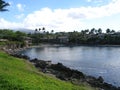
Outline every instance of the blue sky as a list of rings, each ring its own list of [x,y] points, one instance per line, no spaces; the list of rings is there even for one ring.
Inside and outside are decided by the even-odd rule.
[[[6,8],[10,9],[9,10],[9,12],[1,12],[0,15],[0,28],[15,29],[30,29],[34,30],[36,28],[40,28],[44,27],[49,31],[53,29],[53,30],[58,31],[71,31],[75,30],[79,31],[83,29],[87,29],[96,28],[96,29],[101,28],[104,30],[105,30],[108,28],[118,31],[120,30],[120,0],[5,0],[5,1],[10,3],[10,6]]]

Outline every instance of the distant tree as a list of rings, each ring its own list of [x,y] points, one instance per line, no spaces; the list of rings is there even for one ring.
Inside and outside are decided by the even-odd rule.
[[[95,34],[98,34],[98,30],[95,29]]]
[[[9,4],[9,3],[4,2],[6,1],[0,0],[0,12],[4,11],[8,11],[9,10],[5,8],[10,5]]]
[[[85,29],[84,31],[83,29],[81,32],[82,35],[85,35],[86,33]]]
[[[35,32],[36,34],[38,30],[38,29],[36,27]]]
[[[53,31],[55,30],[51,30],[51,33],[55,32]]]
[[[95,33],[95,28],[92,28],[90,32],[88,33],[93,34]]]
[[[26,35],[27,34],[19,31],[16,31],[15,33],[15,37],[14,37],[16,41],[24,41],[24,37],[28,36]]]
[[[115,30],[112,30],[111,33],[115,33]]]
[[[47,31],[43,31],[44,35],[46,32]]]
[[[45,27],[43,27],[42,30],[45,35]]]
[[[88,34],[89,33],[89,29],[86,29],[85,32],[85,34]]]
[[[39,31],[41,31],[41,28],[39,28]]]
[[[37,31],[37,28],[34,30]]]
[[[100,27],[98,30],[98,34],[101,34],[102,33],[102,29]]]
[[[49,35],[49,31],[47,31],[46,34]]]
[[[106,29],[106,33],[110,33],[112,31],[109,29],[110,28]]]
[[[45,31],[45,27],[43,27],[42,30]]]

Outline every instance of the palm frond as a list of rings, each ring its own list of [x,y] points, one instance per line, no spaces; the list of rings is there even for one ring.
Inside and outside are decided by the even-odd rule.
[[[4,9],[8,6],[9,6],[9,3],[4,2],[6,1],[0,0],[0,11],[8,11],[8,9]]]

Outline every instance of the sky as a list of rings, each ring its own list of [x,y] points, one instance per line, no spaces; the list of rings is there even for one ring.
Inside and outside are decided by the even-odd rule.
[[[54,30],[55,32],[62,31],[68,32],[71,31],[80,31],[82,30],[96,28],[96,29],[100,28],[104,31],[108,28],[116,30],[114,31],[119,31],[120,29],[120,0],[3,0],[10,4],[11,5],[6,8],[10,11],[4,12],[0,12],[0,29],[28,29],[35,30],[36,28],[40,28],[44,27],[49,31]]]

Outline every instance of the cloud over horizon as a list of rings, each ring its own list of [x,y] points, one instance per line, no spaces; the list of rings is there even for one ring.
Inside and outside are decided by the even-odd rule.
[[[120,0],[112,0],[112,2],[106,5],[102,6],[92,7],[93,6],[81,7],[76,8],[60,9],[53,9],[46,7],[29,14],[24,18],[22,22],[18,23],[12,22],[10,22],[6,20],[1,18],[0,20],[0,24],[3,26],[0,26],[0,28],[10,27],[21,28],[33,29],[41,27],[45,26],[44,27],[48,28],[48,30],[52,30],[53,29],[57,31],[70,31],[77,30],[81,28],[86,28],[86,25],[89,24],[84,21],[88,20],[97,19],[106,17],[118,14],[120,14]],[[24,6],[21,4],[17,4],[18,10],[23,11],[25,6]],[[19,19],[25,15],[23,13],[17,16],[15,16]],[[88,0],[88,2],[91,2],[95,0],[93,0]],[[102,0],[98,0],[101,1],[102,3]],[[1,24],[4,23],[4,25]]]

